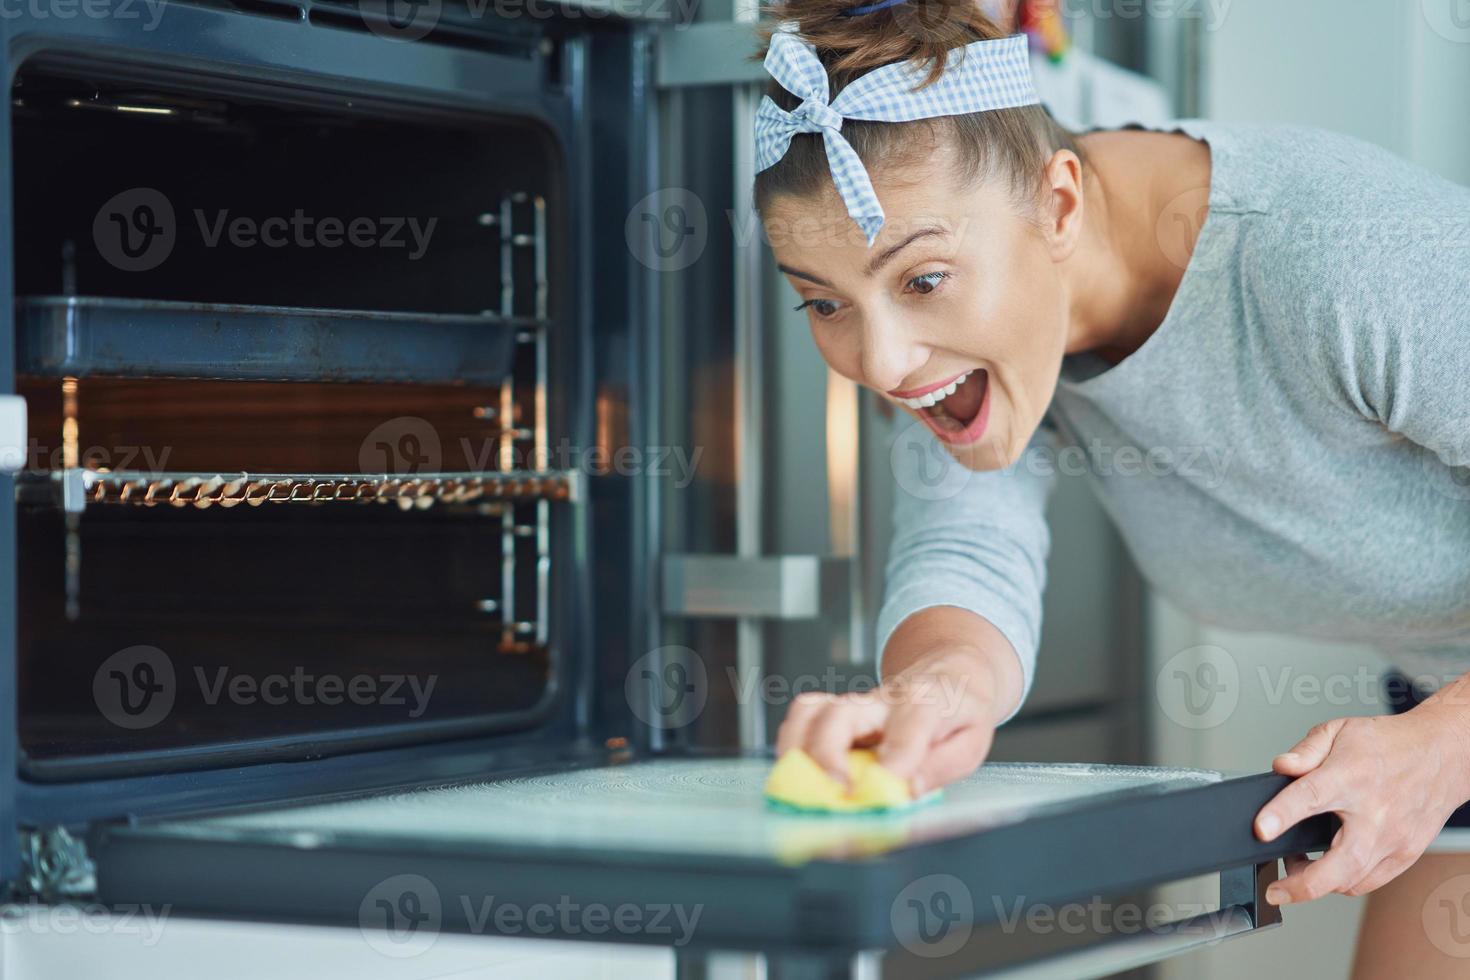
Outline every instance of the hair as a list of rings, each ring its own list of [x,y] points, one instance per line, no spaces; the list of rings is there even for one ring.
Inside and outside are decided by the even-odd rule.
[[[779,22],[795,22],[797,34],[813,45],[828,74],[831,96],[868,72],[892,63],[911,62],[929,69],[921,87],[940,79],[949,51],[978,40],[1001,38],[1009,33],[981,12],[978,0],[910,0],[863,15],[845,16],[840,12],[861,0],[778,0],[764,9]],[[871,174],[876,166],[900,164],[945,142],[957,151],[956,187],[968,187],[983,179],[1000,178],[1026,212],[1041,199],[1045,163],[1060,149],[1070,150],[1087,163],[1075,135],[1057,123],[1040,104],[902,122],[844,120],[841,132]],[[825,149],[819,133],[797,133],[783,159],[756,175],[754,194],[756,210],[763,211],[776,195],[812,196],[832,186]],[[771,78],[765,92],[782,110],[793,111],[802,101]],[[776,27],[763,28],[761,38],[767,47]],[[765,48],[753,58],[764,58]]]

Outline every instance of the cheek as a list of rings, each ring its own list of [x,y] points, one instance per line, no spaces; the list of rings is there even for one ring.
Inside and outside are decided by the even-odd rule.
[[[861,383],[860,371],[861,353],[856,344],[840,331],[814,323],[811,327],[811,334],[819,353],[830,368],[846,378]]]

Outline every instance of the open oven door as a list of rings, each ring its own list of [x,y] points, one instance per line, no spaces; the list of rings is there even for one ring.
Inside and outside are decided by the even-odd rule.
[[[672,946],[681,960],[741,950],[761,951],[780,974],[842,975],[866,957],[897,976],[925,960],[938,976],[1013,970],[1044,957],[1068,976],[1097,976],[1280,922],[1262,896],[1283,855],[1325,849],[1335,829],[1335,817],[1315,818],[1266,845],[1252,837],[1252,817],[1287,780],[1271,773],[1230,779],[1209,771],[1075,765],[991,764],[919,808],[891,815],[821,816],[769,809],[761,792],[768,756],[683,756],[547,768],[486,780],[271,808],[97,826],[91,842],[100,900],[110,906],[169,906],[175,915],[355,926],[375,946],[406,953],[451,933],[587,939]],[[1069,903],[1098,903],[1157,884],[1219,872],[1219,907],[1094,934],[1038,926]]]

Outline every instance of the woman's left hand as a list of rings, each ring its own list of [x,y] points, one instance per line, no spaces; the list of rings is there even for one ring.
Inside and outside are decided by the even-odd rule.
[[[1312,900],[1334,892],[1355,896],[1374,891],[1410,867],[1430,845],[1454,810],[1470,798],[1470,749],[1465,708],[1429,701],[1399,716],[1341,718],[1315,726],[1295,747],[1272,761],[1275,772],[1296,778],[1256,815],[1255,834],[1266,842],[1313,814],[1338,813],[1343,824],[1323,856],[1314,861],[1301,854],[1286,858],[1286,876],[1268,887],[1266,899],[1276,905]]]

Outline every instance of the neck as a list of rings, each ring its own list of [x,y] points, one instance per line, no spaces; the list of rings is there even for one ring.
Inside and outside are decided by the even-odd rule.
[[[1162,323],[1185,271],[1176,248],[1167,253],[1160,242],[1160,215],[1186,191],[1208,186],[1209,153],[1203,145],[1185,136],[1119,131],[1091,133],[1081,138],[1090,166],[1084,190],[1084,226],[1081,240],[1063,270],[1070,297],[1070,323],[1065,352],[1093,351],[1114,364],[1138,349]],[[1185,251],[1191,251],[1198,226],[1195,222]],[[1179,226],[1164,227],[1164,234],[1179,234]],[[1202,153],[1205,173],[1199,174]]]

